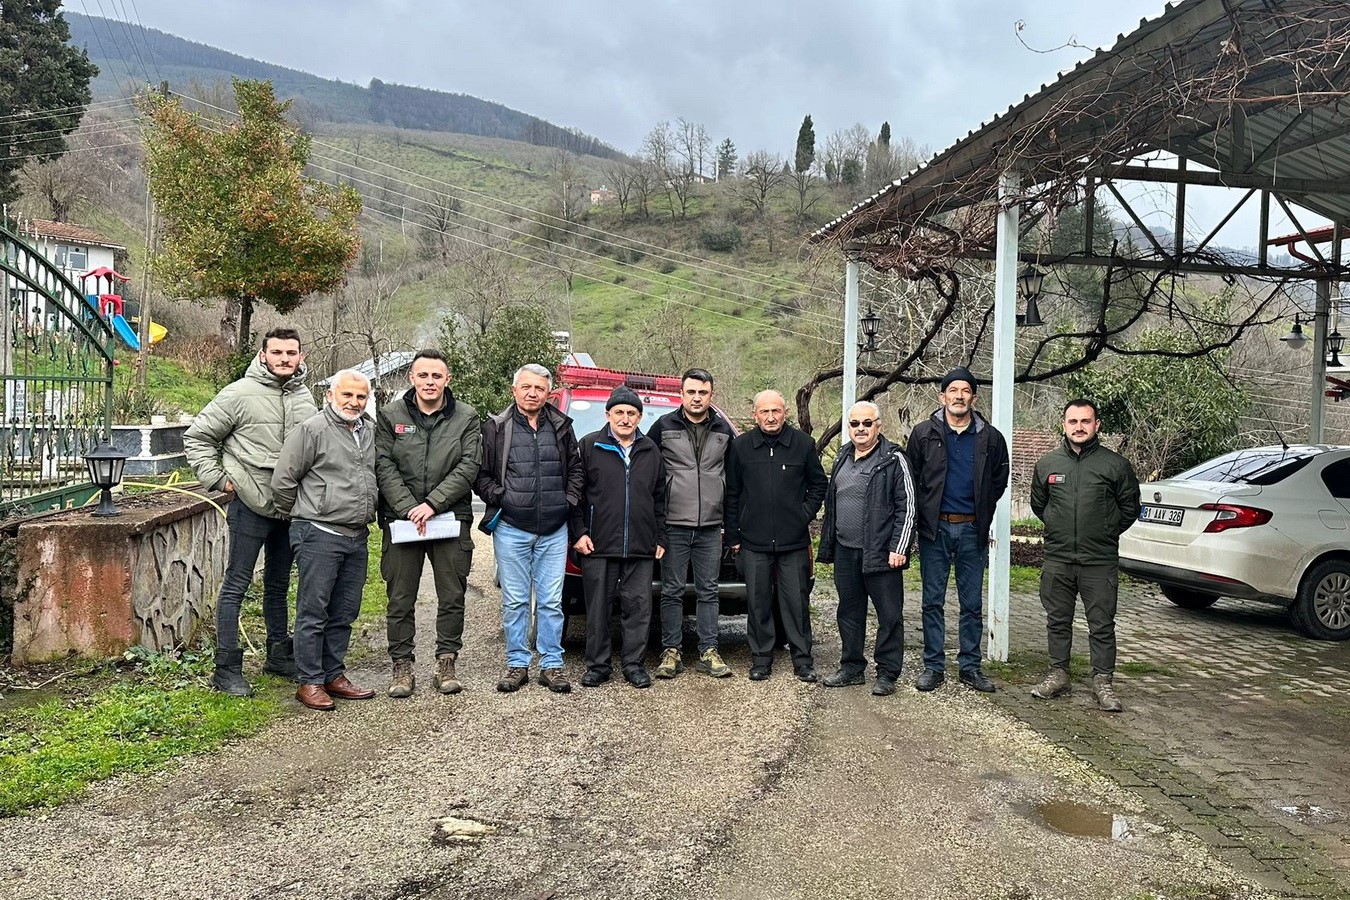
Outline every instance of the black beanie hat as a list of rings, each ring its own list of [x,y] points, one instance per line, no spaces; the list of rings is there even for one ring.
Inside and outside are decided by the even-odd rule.
[[[957,367],[950,371],[942,380],[940,384],[940,392],[945,392],[952,383],[958,381],[964,381],[970,385],[973,394],[978,390],[975,378],[971,372],[966,367]]]
[[[641,400],[635,392],[626,386],[619,386],[613,390],[605,406],[606,412],[618,405],[628,405],[634,407],[640,414],[643,410],[643,405]]]

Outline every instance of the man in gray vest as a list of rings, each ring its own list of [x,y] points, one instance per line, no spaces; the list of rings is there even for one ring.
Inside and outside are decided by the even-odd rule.
[[[571,419],[548,400],[553,385],[550,371],[540,364],[526,364],[513,377],[513,403],[482,425],[483,462],[474,489],[487,505],[482,527],[492,534],[503,605],[503,622],[508,666],[496,689],[514,693],[528,683],[532,656],[528,641],[532,594],[536,612],[536,649],[539,655],[539,683],[557,694],[572,690],[563,673],[562,622],[562,591],[568,544],[568,521],[583,492],[584,474]]]
[[[665,516],[668,542],[661,562],[662,588],[660,615],[663,653],[655,673],[658,678],[675,678],[684,668],[680,652],[686,579],[691,573],[697,600],[696,621],[699,657],[695,668],[701,673],[720,678],[734,674],[718,654],[718,579],[723,549],[722,531],[725,493],[725,458],[735,434],[728,422],[713,407],[714,377],[704,369],[689,369],[681,380],[681,407],[659,418],[648,435],[659,447],[664,461],[667,483]]]
[[[210,683],[215,689],[234,696],[249,697],[252,691],[242,675],[243,653],[239,646],[239,616],[243,598],[252,580],[259,554],[265,552],[262,601],[267,653],[263,671],[289,678],[296,676],[287,600],[293,556],[288,536],[289,524],[276,511],[271,484],[273,469],[286,436],[318,410],[305,385],[306,370],[300,336],[294,329],[274,328],[264,336],[262,348],[242,378],[226,386],[198,415],[184,435],[184,450],[197,478],[205,488],[234,494],[227,511],[228,558],[215,612],[216,634],[215,670]]]

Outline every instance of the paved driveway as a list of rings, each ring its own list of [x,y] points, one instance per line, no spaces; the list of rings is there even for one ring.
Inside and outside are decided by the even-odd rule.
[[[1350,643],[1313,642],[1294,633],[1282,609],[1251,602],[1223,600],[1209,610],[1191,611],[1174,606],[1149,585],[1122,584],[1118,622],[1118,690],[1127,711],[1118,717],[1096,711],[1088,688],[1087,641],[1080,606],[1074,641],[1075,692],[1065,699],[1037,702],[1027,692],[1046,666],[1043,611],[1035,594],[1012,597],[1010,665],[991,667],[1004,683],[995,702],[1137,793],[1180,828],[1197,835],[1231,865],[1284,895],[1350,897],[1350,784],[1346,735],[1350,720]]]

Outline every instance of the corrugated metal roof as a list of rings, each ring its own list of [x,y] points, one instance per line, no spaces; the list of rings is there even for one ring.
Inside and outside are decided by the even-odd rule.
[[[349,368],[360,372],[373,382],[376,378],[377,364],[378,360],[378,371],[382,378],[398,373],[410,366],[416,355],[416,351],[391,351],[380,356],[376,359],[368,359]],[[331,376],[317,383],[319,387],[328,387],[332,380]]]
[[[827,240],[849,221],[855,236],[865,236],[925,216],[943,213],[989,199],[997,189],[990,179],[971,181],[998,146],[1030,126],[1054,125],[1059,141],[1088,140],[1102,122],[1066,101],[1075,91],[1124,92],[1154,72],[1151,67],[1160,49],[1219,59],[1233,30],[1229,16],[1244,12],[1258,22],[1273,9],[1295,9],[1312,20],[1331,20],[1331,12],[1346,10],[1344,1],[1325,0],[1184,0],[1167,6],[1158,17],[1142,20],[1134,32],[1121,36],[1110,50],[1101,50],[947,148],[815,232],[812,241]],[[1234,151],[1232,130],[1213,130],[1199,121],[1191,131],[1167,121],[1159,134],[1147,135],[1143,151],[1168,151],[1223,173],[1350,181],[1350,125],[1335,109],[1313,107],[1298,101],[1298,76],[1291,70],[1266,74],[1261,87],[1287,92],[1291,99],[1260,106],[1233,105],[1246,113],[1247,146]],[[1300,195],[1298,204],[1337,221],[1350,221],[1350,194],[1330,191]],[[1266,159],[1255,160],[1247,151],[1271,146],[1279,138],[1280,151]],[[1350,75],[1344,67],[1339,74],[1348,84],[1337,86],[1350,92]],[[1092,111],[1110,117],[1106,106]]]

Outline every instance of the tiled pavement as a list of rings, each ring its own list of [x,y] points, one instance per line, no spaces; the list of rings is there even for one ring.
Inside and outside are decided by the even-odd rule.
[[[1350,645],[1312,641],[1294,632],[1281,608],[1227,599],[1204,611],[1178,609],[1149,586],[1123,584],[1117,623],[1119,655],[1116,682],[1127,712],[1116,716],[1097,712],[1084,677],[1076,677],[1074,694],[1051,702],[1034,701],[1027,691],[1045,665],[1044,614],[1034,594],[1012,597],[1010,667],[990,667],[1006,676],[994,702],[1141,796],[1159,815],[1203,840],[1224,861],[1281,895],[1293,897],[1350,897],[1350,764],[1346,735],[1350,720]],[[1079,608],[1074,641],[1074,669],[1086,668],[1087,639]]]

